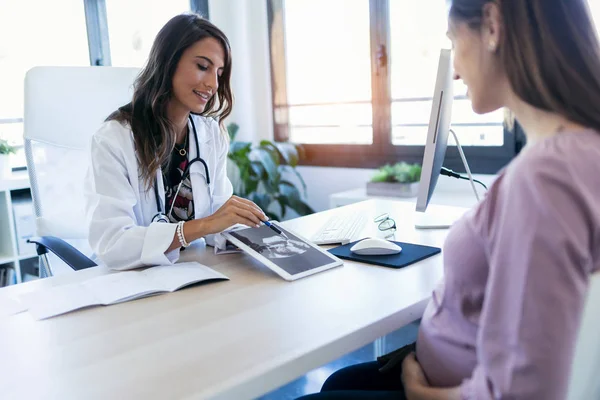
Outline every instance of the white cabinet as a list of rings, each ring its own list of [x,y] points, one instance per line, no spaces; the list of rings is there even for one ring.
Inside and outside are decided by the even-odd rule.
[[[17,283],[35,278],[38,274],[38,260],[34,245],[26,243],[26,239],[35,233],[35,216],[31,201],[27,171],[14,173],[0,180],[0,276],[6,285]]]

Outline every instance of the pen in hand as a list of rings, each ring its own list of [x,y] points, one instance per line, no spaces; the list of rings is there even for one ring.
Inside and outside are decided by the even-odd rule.
[[[272,224],[268,221],[263,221],[263,223],[278,234],[286,238],[287,239],[289,239],[281,230],[274,225]]]

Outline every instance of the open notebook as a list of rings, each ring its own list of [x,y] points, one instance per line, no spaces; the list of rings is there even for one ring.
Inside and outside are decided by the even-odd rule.
[[[152,267],[141,271],[127,271],[114,273],[93,278],[83,282],[55,287],[21,295],[21,301],[35,319],[45,319],[86,307],[100,305],[111,305],[161,293],[172,292],[189,285],[199,282],[221,280],[228,280],[227,277],[207,267],[196,262],[190,262],[173,265]]]

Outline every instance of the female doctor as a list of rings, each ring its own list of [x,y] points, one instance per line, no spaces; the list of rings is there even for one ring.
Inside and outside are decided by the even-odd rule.
[[[158,33],[146,64],[135,81],[133,100],[110,115],[93,137],[91,145],[91,162],[86,181],[86,209],[89,220],[89,243],[101,263],[112,269],[128,269],[148,265],[170,264],[178,260],[180,249],[195,240],[221,231],[237,223],[255,226],[268,219],[262,210],[252,202],[232,195],[232,186],[226,175],[228,140],[224,133],[223,122],[232,110],[232,94],[230,86],[231,58],[229,41],[222,31],[196,14],[182,14],[171,19]]]

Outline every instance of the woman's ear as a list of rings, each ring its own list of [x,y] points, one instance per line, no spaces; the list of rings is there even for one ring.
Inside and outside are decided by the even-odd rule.
[[[482,37],[484,46],[486,46],[488,51],[495,53],[500,45],[501,35],[503,29],[500,6],[495,2],[490,2],[485,4],[483,10]]]

